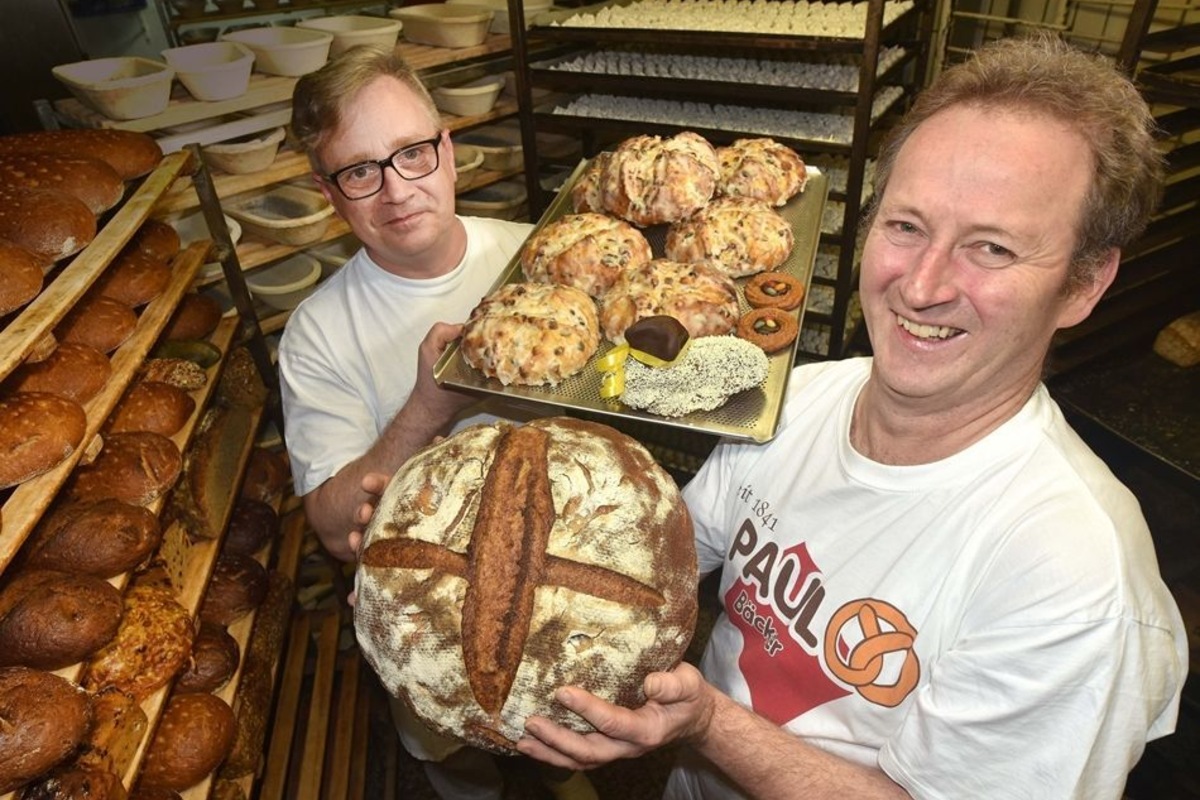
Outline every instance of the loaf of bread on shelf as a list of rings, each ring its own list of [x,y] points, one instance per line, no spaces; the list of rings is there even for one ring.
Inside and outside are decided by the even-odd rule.
[[[170,496],[170,513],[184,525],[191,540],[217,539],[223,531],[224,517],[228,501],[229,477],[240,464],[246,443],[253,434],[253,418],[248,410],[212,404],[200,420],[186,454],[186,466],[177,486]]]
[[[222,547],[224,553],[243,555],[255,555],[278,536],[280,528],[279,516],[269,503],[250,498],[242,497],[237,500],[231,513]]]
[[[162,335],[169,340],[205,339],[217,328],[223,313],[218,301],[210,295],[194,292],[189,292],[183,296]]]
[[[227,703],[216,695],[205,693],[176,693],[169,699],[146,753],[138,784],[147,788],[163,788],[181,791],[197,784],[212,773],[227,756],[233,743],[235,724],[234,714]]]
[[[216,560],[198,615],[200,621],[227,626],[256,608],[265,598],[268,586],[268,576],[264,567],[251,556],[234,553],[222,553]]]
[[[165,261],[137,250],[123,250],[96,281],[92,291],[135,308],[145,305],[163,293],[171,280],[171,270]]]
[[[182,468],[182,456],[175,442],[160,434],[141,431],[106,435],[100,455],[90,464],[78,467],[73,474],[68,490],[68,496],[76,500],[98,500],[112,498],[136,505],[147,505],[166,493],[176,483]]]
[[[110,686],[97,692],[91,696],[93,724],[80,749],[76,759],[78,763],[121,775],[125,774],[136,757],[148,728],[148,720],[145,712],[133,696]]]
[[[84,203],[93,214],[100,214],[117,205],[123,197],[125,185],[119,174],[106,162],[87,156],[29,152],[0,153],[0,186],[26,190],[41,189],[52,189],[65,192]]]
[[[237,642],[223,626],[211,623],[202,623],[194,640],[188,661],[176,679],[174,691],[178,693],[195,692],[213,692],[224,686],[236,671],[240,660],[240,649]]]
[[[66,315],[54,331],[60,342],[74,342],[89,345],[105,353],[112,353],[131,336],[137,326],[138,318],[136,313],[129,305],[95,293],[88,293]]]
[[[108,770],[96,766],[70,763],[52,771],[23,789],[20,795],[20,800],[126,800],[127,793],[120,777]]]
[[[151,218],[144,221],[127,244],[126,249],[136,250],[144,253],[163,262],[171,262],[181,249],[181,238],[173,226],[161,220]]]
[[[1174,320],[1158,333],[1153,345],[1154,352],[1176,365],[1182,367],[1189,367],[1200,363],[1200,311],[1195,311]]]
[[[46,267],[51,263],[49,259],[35,254],[26,248],[6,239],[0,238],[0,317],[20,308],[35,298],[43,288]]]
[[[157,548],[162,538],[162,530],[158,518],[147,508],[110,498],[96,501],[68,502],[58,506],[38,523],[24,547],[27,567],[54,568],[107,579],[131,570],[145,562]]]
[[[97,232],[97,218],[82,201],[62,191],[47,189],[26,190],[0,186],[0,237],[27,249],[36,255],[55,262],[78,253],[93,240]]]
[[[223,403],[232,407],[247,409],[259,409],[267,399],[267,388],[248,348],[244,347],[236,347],[230,350],[217,389],[217,397]]]
[[[0,398],[0,489],[23,483],[54,468],[73,455],[83,442],[87,426],[87,418],[79,403],[47,392],[18,392]]]
[[[181,430],[191,417],[197,404],[189,393],[165,382],[149,381],[138,381],[130,386],[110,414],[106,428],[108,434],[135,432],[150,432],[169,437]]]
[[[153,137],[145,133],[113,129],[63,129],[20,133],[0,137],[0,153],[35,152],[90,156],[106,162],[125,180],[141,177],[154,169],[162,159],[163,154],[161,148]]]
[[[189,392],[203,388],[207,382],[207,372],[193,361],[181,358],[149,358],[139,367],[138,376],[140,380],[164,382]]]
[[[289,479],[289,465],[286,458],[281,454],[264,447],[253,447],[250,453],[240,491],[240,497],[271,503],[281,498]]]
[[[25,568],[7,580],[0,592],[0,666],[26,666],[39,669],[55,670],[74,664],[88,657],[110,641],[116,633],[122,612],[121,593],[105,580],[92,576],[45,569]]]
[[[295,589],[291,580],[281,572],[273,570],[269,573],[267,594],[256,614],[250,638],[246,648],[241,677],[235,700],[235,706],[238,710],[234,744],[229,755],[221,767],[220,775],[225,778],[237,778],[257,771],[262,759],[271,702],[274,692],[273,668],[278,657],[288,628],[295,599]]]
[[[93,398],[106,384],[112,372],[111,362],[106,355],[94,347],[76,342],[60,342],[46,359],[33,363],[26,362],[14,371],[10,384],[13,391],[33,391],[50,393],[83,404]]]
[[[187,661],[195,634],[195,627],[191,616],[169,587],[152,584],[135,584],[125,591],[123,615],[115,637],[91,658],[82,684],[92,692],[112,687],[131,695],[140,702],[175,677]]]
[[[415,454],[392,478],[366,531],[356,579],[355,631],[363,653],[387,690],[403,700],[432,729],[479,747],[512,753],[530,715],[543,715],[580,732],[592,730],[586,722],[552,701],[559,686],[578,685],[620,706],[641,706],[644,675],[676,665],[690,640],[696,617],[696,561],[690,518],[674,482],[639,442],[603,424],[551,416],[517,427],[507,423],[471,426]]]
[[[0,668],[0,757],[0,794],[13,791],[67,759],[84,738],[91,724],[91,711],[87,694],[66,679],[52,673],[20,667]]]

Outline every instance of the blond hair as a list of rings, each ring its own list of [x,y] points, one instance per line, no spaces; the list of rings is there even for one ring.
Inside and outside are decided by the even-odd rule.
[[[355,102],[359,92],[376,79],[382,77],[391,77],[408,87],[417,97],[424,112],[437,130],[442,128],[440,116],[433,99],[416,74],[403,59],[392,51],[362,45],[354,47],[328,62],[322,68],[299,78],[293,91],[292,131],[316,172],[324,171],[315,155],[329,135],[339,127],[346,109]]]
[[[901,147],[917,127],[936,114],[955,105],[1006,108],[1049,116],[1077,130],[1090,145],[1094,169],[1077,230],[1067,287],[1087,286],[1113,248],[1122,249],[1135,240],[1144,230],[1158,202],[1165,163],[1154,141],[1155,122],[1147,105],[1131,81],[1104,57],[1081,52],[1054,36],[1043,34],[1026,38],[1000,39],[979,49],[969,59],[942,72],[927,89],[919,93],[911,110],[889,135],[877,160],[874,200],[864,217],[865,227],[871,226]]]

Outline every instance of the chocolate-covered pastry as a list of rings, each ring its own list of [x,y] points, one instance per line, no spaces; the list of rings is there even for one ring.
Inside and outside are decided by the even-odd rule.
[[[671,362],[677,357],[690,338],[687,330],[676,318],[665,315],[657,315],[640,319],[625,330],[625,338],[630,347],[665,362]]]

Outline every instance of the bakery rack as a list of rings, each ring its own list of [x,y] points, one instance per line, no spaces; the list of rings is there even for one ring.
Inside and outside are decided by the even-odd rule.
[[[586,158],[633,134],[669,135],[691,129],[719,146],[742,136],[768,135],[751,128],[750,116],[760,110],[785,111],[803,110],[843,117],[851,130],[847,142],[804,129],[777,131],[768,134],[796,149],[807,162],[817,157],[836,157],[847,164],[844,183],[831,181],[829,223],[823,227],[822,243],[830,255],[819,261],[805,317],[816,337],[801,336],[801,349],[809,355],[840,357],[853,324],[852,300],[857,282],[856,232],[869,187],[869,164],[881,134],[923,83],[933,16],[930,0],[915,0],[908,9],[888,0],[864,0],[839,6],[866,11],[861,35],[845,36],[684,29],[684,15],[678,14],[679,28],[603,27],[601,13],[638,6],[636,2],[605,3],[539,13],[528,30],[513,25],[516,78],[532,216],[537,217],[550,203],[537,178],[543,160],[537,149],[536,131],[566,132],[580,138]],[[773,64],[847,62],[858,65],[856,91],[804,86],[766,86],[748,80],[607,73],[595,69],[557,70],[563,61],[606,51],[629,57],[652,55],[709,57],[714,55],[764,60]],[[702,108],[692,122],[655,118],[653,113],[574,113],[571,102],[534,102],[534,90],[564,92],[574,100],[588,95],[636,101],[662,101],[731,110],[731,121],[723,123]],[[563,23],[577,16],[595,15],[596,25],[574,27]],[[523,19],[524,0],[509,0],[510,20]],[[885,47],[901,47],[903,56],[893,63],[880,59]],[[781,8],[798,4],[782,0],[756,6]]]

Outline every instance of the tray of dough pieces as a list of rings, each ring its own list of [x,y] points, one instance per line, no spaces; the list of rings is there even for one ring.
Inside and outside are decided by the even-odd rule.
[[[484,376],[465,361],[456,341],[448,347],[434,367],[436,381],[443,386],[489,395],[497,395],[601,415],[634,419],[741,440],[765,442],[775,435],[800,336],[787,347],[768,356],[768,375],[762,384],[734,395],[717,408],[669,418],[626,406],[618,398],[604,399],[600,391],[603,372],[595,365],[614,345],[603,338],[598,349],[582,370],[554,386],[505,386],[498,380]],[[820,232],[821,219],[829,190],[828,177],[810,165],[805,189],[777,211],[791,224],[795,241],[791,254],[779,270],[793,274],[804,285],[806,301],[793,312],[802,326]],[[531,235],[559,217],[572,213],[571,188],[587,168],[584,160],[575,169],[535,227]],[[639,229],[650,244],[655,258],[663,257],[668,225],[657,225]],[[504,284],[524,281],[518,252],[499,277],[492,290]],[[740,314],[750,310],[742,290],[748,278],[737,278]]]

